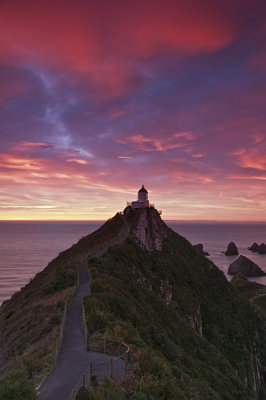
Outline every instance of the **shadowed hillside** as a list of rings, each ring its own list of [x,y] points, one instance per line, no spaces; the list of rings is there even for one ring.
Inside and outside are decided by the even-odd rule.
[[[265,346],[266,332],[264,319],[246,300],[241,298],[219,269],[209,260],[196,252],[188,241],[171,230],[163,223],[155,209],[134,210],[127,218],[132,224],[130,237],[121,245],[111,248],[99,259],[91,259],[88,264],[92,274],[91,294],[85,300],[89,335],[101,333],[116,338],[120,338],[133,345],[136,362],[132,372],[123,382],[126,398],[134,398],[137,392],[140,399],[200,399],[205,400],[224,399],[265,399],[265,373],[266,357]]]

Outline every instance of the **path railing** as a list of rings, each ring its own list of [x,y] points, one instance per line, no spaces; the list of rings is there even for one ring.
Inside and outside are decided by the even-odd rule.
[[[106,354],[109,357],[105,360],[93,363],[91,362],[87,369],[83,373],[78,382],[73,390],[69,400],[74,400],[81,386],[94,388],[92,387],[103,381],[106,376],[114,379],[122,375],[126,371],[127,371],[130,360],[130,346],[125,343],[124,342],[110,339],[103,336],[91,336],[88,342],[88,351],[93,352]]]

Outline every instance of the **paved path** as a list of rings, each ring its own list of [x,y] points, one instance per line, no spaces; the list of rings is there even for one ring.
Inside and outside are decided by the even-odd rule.
[[[98,363],[102,361],[110,360],[112,357],[105,354],[91,352],[87,352],[84,331],[82,325],[82,311],[83,297],[90,292],[90,278],[87,266],[87,259],[78,264],[79,280],[79,287],[76,295],[69,306],[64,332],[63,340],[58,359],[57,366],[41,386],[38,392],[38,400],[65,400],[69,398],[72,390],[76,385],[85,370],[87,370],[90,363]],[[120,215],[124,223],[124,228],[121,235],[112,245],[118,244],[125,240],[129,231],[129,226],[124,216]],[[125,369],[122,360],[115,367],[115,376],[121,375]],[[102,372],[102,376],[109,376],[110,373],[109,366],[104,366]],[[105,252],[109,246],[107,246],[96,253],[95,257],[99,257]]]

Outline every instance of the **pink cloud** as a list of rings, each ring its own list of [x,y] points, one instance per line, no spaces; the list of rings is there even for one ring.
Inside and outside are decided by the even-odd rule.
[[[266,134],[258,133],[254,133],[256,134],[251,135],[251,139],[255,145],[256,144],[263,142],[265,140]]]
[[[49,149],[53,148],[53,143],[45,142],[37,142],[19,141],[21,142],[17,142],[13,147],[14,150],[26,151],[30,150],[45,149]]]
[[[190,155],[194,158],[201,158],[205,156],[207,154],[203,153],[195,153]]]
[[[68,159],[65,161],[69,162],[73,162],[78,164],[85,165],[89,164],[89,161],[82,159]]]
[[[34,159],[21,156],[21,157],[9,154],[0,154],[0,167],[2,167],[6,169],[12,169],[33,170],[37,170],[41,169],[40,161],[38,159]]]
[[[178,148],[182,148],[186,146],[196,138],[191,132],[180,132],[182,133],[177,133],[163,137],[164,136],[145,136],[141,134],[130,136],[126,139],[116,137],[115,139],[117,143],[125,144],[127,143],[132,144],[140,150],[147,152],[160,151],[165,151],[174,149]]]
[[[251,168],[263,171],[266,171],[266,161],[265,154],[260,151],[260,150],[256,148],[252,148],[247,150],[240,155],[239,156],[238,161],[239,165],[243,168]]]

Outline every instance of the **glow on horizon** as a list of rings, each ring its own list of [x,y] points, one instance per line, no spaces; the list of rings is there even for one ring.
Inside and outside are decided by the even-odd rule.
[[[110,6],[110,2],[48,0],[44,3],[33,0],[25,0],[21,9],[19,0],[0,2],[0,108],[0,220],[105,220],[124,208],[127,201],[134,200],[142,182],[147,186],[151,202],[162,211],[165,220],[266,221],[266,96],[266,70],[265,66],[266,32],[265,25],[266,3],[243,0],[239,14],[239,0],[218,3],[211,0],[185,2],[145,0],[137,4],[129,0],[119,0]]]

